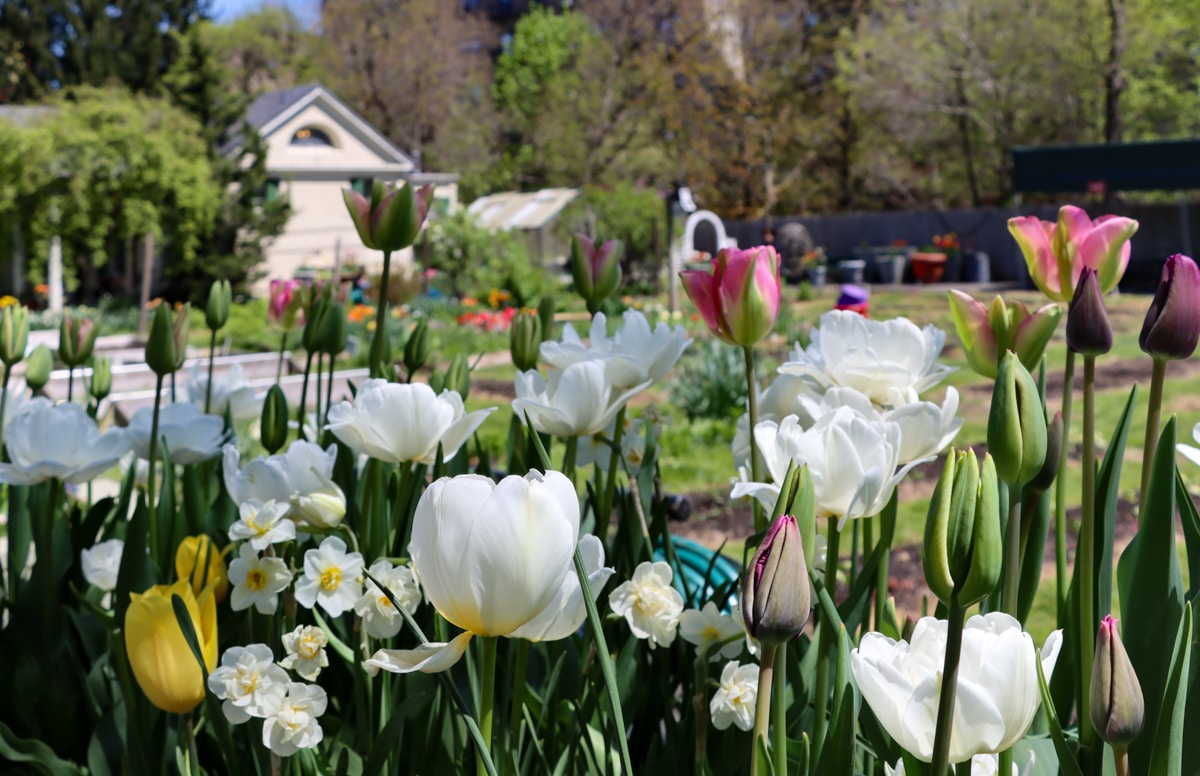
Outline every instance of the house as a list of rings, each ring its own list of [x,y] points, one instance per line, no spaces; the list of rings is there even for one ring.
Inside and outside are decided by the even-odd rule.
[[[474,217],[478,225],[489,229],[506,230],[518,229],[524,232],[529,255],[537,263],[547,268],[565,263],[568,246],[557,228],[558,219],[562,212],[579,194],[579,189],[553,188],[530,192],[503,192],[478,198],[469,205],[467,212]]]
[[[382,253],[364,249],[342,200],[342,189],[349,187],[368,193],[374,180],[389,182],[410,181],[416,185],[435,184],[433,212],[447,212],[457,209],[457,174],[421,172],[417,163],[328,90],[318,83],[262,94],[249,106],[245,120],[259,132],[267,146],[268,196],[288,196],[293,210],[286,230],[267,247],[263,278],[253,290],[264,295],[271,278],[289,278],[334,268],[335,264],[352,262],[376,272],[382,265]],[[392,258],[397,263],[411,262],[411,250]],[[237,147],[236,139],[225,150],[232,153]]]

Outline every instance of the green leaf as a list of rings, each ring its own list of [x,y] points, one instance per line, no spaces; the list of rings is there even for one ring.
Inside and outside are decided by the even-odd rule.
[[[1192,642],[1192,607],[1190,603],[1185,606],[1174,644],[1169,671],[1155,728],[1148,772],[1149,776],[1181,776],[1186,701],[1189,681],[1189,670]],[[1144,729],[1142,738],[1147,737]]]
[[[409,694],[401,704],[388,710],[390,717],[382,729],[376,734],[362,772],[368,775],[382,772],[389,755],[399,750],[398,738],[404,727],[407,712],[424,700],[430,694],[428,690]]]
[[[1042,667],[1040,658],[1035,661],[1038,674],[1039,688],[1043,707],[1059,762],[1059,773],[1065,776],[1083,776],[1081,769],[1066,741]]]
[[[1099,521],[1097,525],[1098,531],[1095,537],[1096,561],[1094,567],[1098,574],[1095,597],[1096,612],[1092,622],[1099,622],[1101,617],[1112,610],[1113,548],[1114,531],[1118,504],[1122,464],[1136,400],[1137,388],[1136,384],[1131,390],[1099,469],[1096,481],[1096,514]]]
[[[8,588],[7,593],[9,600],[16,600],[22,583],[21,576],[29,557],[29,552],[32,541],[32,524],[28,504],[29,488],[21,486],[8,486],[8,521],[6,527],[8,546],[7,568],[8,572]]]
[[[185,603],[179,594],[173,593],[171,597],[172,608],[183,636],[200,668],[205,683],[207,682],[208,670],[194,626],[191,615],[188,611]]]
[[[1181,475],[1177,470],[1176,475],[1176,492],[1185,543],[1187,562],[1189,570],[1190,584],[1185,597],[1189,600],[1195,600],[1200,591],[1200,515]]]
[[[123,627],[125,613],[129,605],[131,593],[141,593],[154,584],[156,579],[156,572],[147,553],[148,535],[148,519],[149,511],[144,498],[139,498],[131,518],[126,528],[124,548],[118,572],[117,583],[113,596],[117,627]]]
[[[26,763],[33,773],[51,776],[81,776],[85,772],[74,764],[61,759],[45,744],[40,741],[20,738],[2,722],[0,722],[0,759],[10,763]]]

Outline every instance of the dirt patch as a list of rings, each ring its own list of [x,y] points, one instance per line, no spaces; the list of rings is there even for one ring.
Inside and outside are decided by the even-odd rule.
[[[1097,391],[1116,390],[1127,391],[1134,384],[1148,385],[1152,376],[1153,360],[1144,357],[1129,359],[1097,359],[1095,385]],[[1174,379],[1186,379],[1200,375],[1200,361],[1190,359],[1171,363],[1167,377]],[[1063,384],[1063,374],[1061,370],[1048,371],[1046,391],[1048,403],[1053,406],[1061,403]],[[991,382],[979,382],[963,388],[965,393],[989,398],[993,390]],[[1082,358],[1077,358],[1074,381],[1076,396],[1080,395],[1083,369]]]

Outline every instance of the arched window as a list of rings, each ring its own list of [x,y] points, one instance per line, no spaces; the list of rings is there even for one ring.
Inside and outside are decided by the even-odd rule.
[[[291,145],[302,146],[318,146],[333,147],[334,143],[330,137],[324,130],[314,127],[305,127],[296,131],[291,140]]]

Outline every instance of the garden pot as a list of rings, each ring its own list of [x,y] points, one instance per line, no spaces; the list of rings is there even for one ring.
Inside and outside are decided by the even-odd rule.
[[[929,284],[941,282],[946,268],[946,255],[942,253],[928,253],[918,252],[911,255],[911,262],[916,279],[922,283]]]
[[[827,267],[823,265],[810,267],[806,270],[809,283],[815,288],[823,287],[827,281]]]
[[[990,259],[987,253],[977,252],[964,257],[963,281],[969,283],[990,283]]]
[[[959,283],[962,279],[962,269],[963,261],[961,251],[953,251],[946,254],[945,270],[944,270],[941,282],[950,283]]]
[[[881,284],[898,284],[903,283],[904,271],[907,259],[904,255],[880,254],[875,256],[876,277]]]
[[[865,260],[854,259],[841,261],[838,266],[839,278],[842,283],[862,284],[864,280],[864,272],[866,264]]]

